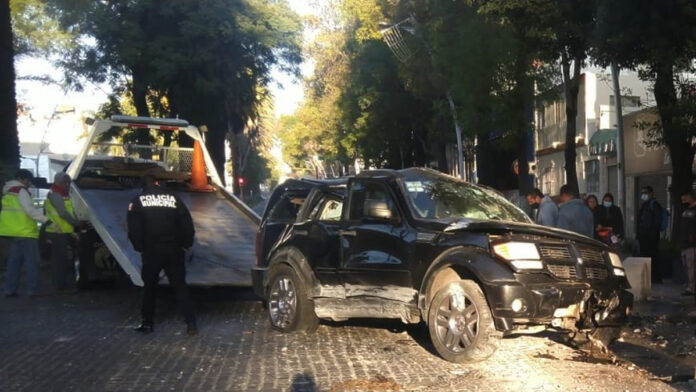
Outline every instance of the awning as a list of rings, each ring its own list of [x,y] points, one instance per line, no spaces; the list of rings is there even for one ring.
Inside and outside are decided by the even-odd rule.
[[[612,155],[616,154],[617,133],[617,129],[600,129],[594,133],[590,139],[589,146],[590,155]]]

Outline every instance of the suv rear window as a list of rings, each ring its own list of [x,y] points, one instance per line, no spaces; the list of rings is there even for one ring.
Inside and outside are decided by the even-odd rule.
[[[305,196],[301,196],[289,194],[286,194],[279,200],[270,212],[268,219],[275,220],[286,220],[291,221],[295,220],[300,209],[305,200]]]

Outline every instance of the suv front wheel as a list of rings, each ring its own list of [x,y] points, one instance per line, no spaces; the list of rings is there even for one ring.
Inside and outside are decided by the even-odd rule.
[[[480,287],[472,280],[462,280],[451,283],[437,292],[431,302],[428,313],[428,326],[431,339],[436,350],[444,359],[452,362],[459,363],[484,360],[493,354],[497,347],[497,338],[490,309]]]
[[[270,322],[272,327],[277,330],[283,332],[304,331],[311,332],[317,329],[319,321],[314,311],[313,304],[308,298],[305,284],[292,267],[285,264],[277,264],[269,270],[269,282],[267,294],[267,308]]]

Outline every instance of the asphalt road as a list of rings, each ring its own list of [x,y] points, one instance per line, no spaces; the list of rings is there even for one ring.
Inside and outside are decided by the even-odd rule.
[[[404,326],[397,322],[362,320],[340,323],[323,323],[314,334],[281,334],[270,329],[260,303],[246,290],[199,290],[195,292],[199,318],[200,334],[191,338],[184,333],[184,325],[171,294],[167,292],[160,296],[154,335],[141,335],[131,330],[139,321],[139,290],[132,287],[67,294],[45,294],[36,298],[0,299],[0,391],[244,391],[251,390],[274,391],[388,391],[665,391],[675,389],[620,355],[616,360],[588,355],[556,342],[553,335],[506,338],[492,357],[484,362],[461,365],[446,362],[434,354],[424,326]],[[676,386],[689,388],[692,384],[684,383]],[[631,353],[630,348],[623,347],[625,353]]]

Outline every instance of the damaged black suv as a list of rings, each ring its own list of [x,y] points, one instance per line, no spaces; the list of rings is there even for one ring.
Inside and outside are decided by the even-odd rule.
[[[407,323],[426,322],[435,349],[445,360],[460,362],[484,359],[495,351],[498,337],[504,334],[557,330],[575,342],[590,341],[608,343],[617,336],[620,326],[628,318],[633,300],[620,258],[602,243],[571,232],[536,225],[519,209],[491,190],[427,169],[411,168],[397,171],[385,170],[368,171],[347,179],[333,182],[291,181],[276,189],[264,214],[257,241],[257,265],[252,272],[255,292],[266,301],[271,327],[284,332],[315,329],[320,319],[343,320],[350,318],[395,318]]]

